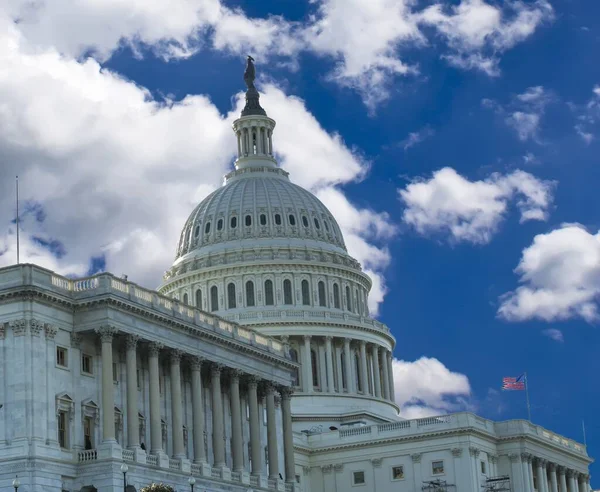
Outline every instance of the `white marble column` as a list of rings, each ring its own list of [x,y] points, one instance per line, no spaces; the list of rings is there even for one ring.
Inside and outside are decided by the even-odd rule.
[[[162,432],[161,425],[160,402],[159,364],[159,355],[162,348],[162,344],[156,343],[150,343],[148,359],[149,363],[149,380],[150,378],[149,391],[150,423],[151,449],[151,454],[160,454],[163,452],[162,445]]]
[[[383,398],[390,401],[390,394],[389,369],[387,361],[387,350],[382,348],[380,351],[380,364],[382,369],[383,375],[383,381],[381,382]]]
[[[185,453],[183,435],[182,404],[181,375],[181,362],[182,352],[177,350],[172,350],[170,354],[171,411],[172,415],[173,455],[174,458],[185,458]]]
[[[222,367],[217,364],[213,364],[211,368],[212,411],[213,433],[213,444],[214,466],[218,468],[222,468],[226,467],[224,440],[224,435],[223,406],[221,388],[221,373]]]
[[[578,492],[575,481],[575,472],[571,470],[568,470],[567,473],[568,482],[569,486],[569,492]]]
[[[326,343],[325,346],[326,368],[327,382],[327,390],[331,393],[335,392],[334,381],[333,363],[332,348],[332,336],[328,336],[324,338]]]
[[[390,400],[394,402],[395,402],[395,396],[394,379],[393,368],[392,357],[392,353],[389,351],[385,351],[387,352],[386,356],[388,365],[389,378],[389,382]]]
[[[510,474],[511,480],[512,490],[517,491],[524,491],[523,482],[523,471],[522,469],[520,455],[516,453],[512,453],[508,455],[510,462]]]
[[[360,379],[362,391],[363,395],[369,395],[369,388],[368,373],[367,364],[366,341],[360,341]]]
[[[103,442],[116,443],[115,432],[114,392],[113,373],[113,349],[112,344],[114,335],[119,331],[115,327],[106,325],[95,331],[100,335],[101,341],[102,377],[102,408]]]
[[[379,348],[376,344],[372,344],[372,360],[374,379],[374,388],[375,396],[379,398],[382,397],[380,369],[379,362]]]
[[[355,383],[353,375],[352,366],[352,355],[350,347],[351,338],[344,338],[344,372],[346,387],[346,391],[351,394],[356,392]]]
[[[285,479],[287,483],[295,483],[295,464],[293,438],[292,421],[291,402],[292,388],[286,387],[281,387],[280,392],[282,400],[282,421],[283,433],[284,453]]]
[[[550,474],[550,492],[558,492],[558,484],[556,472],[556,465],[553,463],[549,463],[548,466]]]
[[[275,407],[275,392],[272,384],[268,383],[266,387],[267,426],[268,457],[269,461],[268,466],[270,479],[279,479],[279,474],[278,452],[277,439],[276,416]]]
[[[312,368],[311,349],[311,335],[304,335],[304,340],[303,361],[302,368],[303,384],[303,388],[304,392],[310,393],[314,391],[313,384]]]
[[[135,449],[140,447],[139,436],[138,397],[137,380],[137,345],[139,337],[135,335],[128,335],[126,339],[126,371],[127,393],[127,429],[128,445],[129,449]]]
[[[344,392],[343,384],[344,385],[342,368],[341,355],[343,351],[343,347],[336,344],[334,347],[334,353],[335,363],[337,374],[337,388],[339,394]]]
[[[567,486],[566,473],[566,469],[562,466],[561,465],[558,469],[559,479],[560,488],[560,492],[568,492]]]
[[[534,459],[532,455],[528,455],[528,467],[529,479],[530,483],[529,485],[531,492],[534,492],[535,488],[534,487],[534,470],[533,465]]]
[[[254,377],[250,377],[248,384],[248,391],[250,438],[251,453],[252,475],[256,476],[261,475],[262,469],[262,458],[260,434],[260,421],[257,390],[258,380]]]
[[[531,483],[529,471],[529,455],[525,453],[522,453],[521,456],[522,471],[523,489],[524,492],[533,492],[531,488]]]
[[[542,481],[543,491],[545,492],[549,492],[548,472],[547,467],[548,463],[547,460],[539,460],[541,461],[542,469]]]
[[[205,429],[204,422],[204,409],[202,397],[203,390],[201,374],[202,358],[195,357],[191,360],[192,392],[193,431],[194,451],[194,462],[198,464],[206,463],[206,455],[204,441],[204,433]]]
[[[230,376],[230,386],[232,429],[232,451],[233,471],[238,472],[243,471],[244,467],[243,442],[241,406],[240,398],[239,385],[240,371],[232,370]]]

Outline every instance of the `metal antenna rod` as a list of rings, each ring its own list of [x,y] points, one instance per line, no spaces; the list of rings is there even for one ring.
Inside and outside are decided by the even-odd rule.
[[[17,232],[16,230],[17,238],[17,264],[21,263],[20,262],[20,252],[19,223],[19,189],[18,174],[16,177],[16,226]]]

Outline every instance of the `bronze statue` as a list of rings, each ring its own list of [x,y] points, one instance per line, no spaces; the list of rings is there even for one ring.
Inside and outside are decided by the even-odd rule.
[[[249,90],[256,90],[254,85],[255,75],[255,71],[254,60],[249,54],[247,57],[247,62],[246,69],[244,73],[244,80]]]

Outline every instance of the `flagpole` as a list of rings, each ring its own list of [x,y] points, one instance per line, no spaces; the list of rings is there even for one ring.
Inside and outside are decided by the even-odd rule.
[[[17,233],[16,231],[17,237],[17,264],[21,263],[20,262],[20,252],[19,229],[19,191],[18,174],[16,177],[16,225]]]
[[[528,415],[528,419],[531,423],[531,411],[529,395],[528,384],[528,377],[526,372],[524,373],[525,379],[526,398]]]
[[[585,446],[587,447],[586,433],[584,420],[582,418],[582,423],[583,437],[583,441]]]

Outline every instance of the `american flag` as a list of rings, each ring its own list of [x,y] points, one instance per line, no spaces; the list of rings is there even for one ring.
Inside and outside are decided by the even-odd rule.
[[[503,377],[503,383],[502,390],[526,390],[526,383],[525,374],[520,375],[522,376],[516,377]]]

